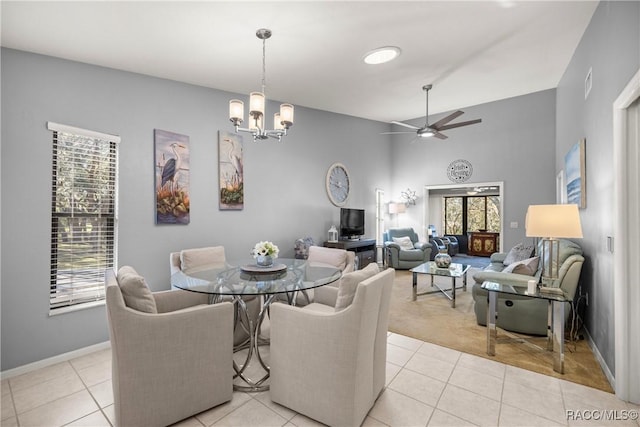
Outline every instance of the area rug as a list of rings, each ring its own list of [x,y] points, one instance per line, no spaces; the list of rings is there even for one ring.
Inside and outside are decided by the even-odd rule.
[[[471,256],[464,254],[458,254],[452,257],[452,262],[462,264],[469,265],[474,268],[482,269],[490,264],[490,257],[485,257]]]
[[[553,357],[551,352],[543,350],[546,346],[546,337],[531,337],[524,335],[507,334],[499,329],[496,356],[488,356],[486,352],[486,328],[477,324],[473,307],[474,302],[470,292],[474,282],[472,276],[477,269],[471,269],[468,274],[468,291],[456,290],[456,307],[452,308],[449,299],[439,292],[418,297],[417,301],[411,301],[412,273],[397,269],[390,308],[389,331],[396,333],[525,369],[603,390],[612,393],[611,386],[594,356],[587,342],[583,340],[565,343],[565,374],[559,374],[553,370]],[[426,275],[419,275],[418,280],[418,292],[431,291],[430,278]],[[436,283],[443,287],[450,287],[451,279],[438,276]],[[532,342],[540,348],[522,342],[521,338],[527,338],[527,342]],[[457,285],[461,286],[460,278]]]

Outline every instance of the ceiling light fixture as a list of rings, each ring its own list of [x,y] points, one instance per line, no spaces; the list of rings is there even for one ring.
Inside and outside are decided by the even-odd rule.
[[[365,55],[363,59],[366,64],[372,65],[376,65],[381,64],[392,61],[400,55],[401,49],[397,47],[393,46],[387,46],[375,49],[369,52]]]
[[[274,130],[266,130],[264,127],[264,121],[266,100],[265,96],[266,76],[266,40],[271,37],[272,33],[270,29],[257,29],[256,36],[263,41],[262,68],[262,92],[251,92],[249,96],[250,111],[249,112],[249,128],[241,128],[240,125],[243,121],[244,113],[244,103],[236,98],[229,101],[229,117],[235,128],[235,132],[248,132],[252,134],[254,141],[267,139],[271,137],[281,141],[282,136],[286,136],[289,128],[293,125],[294,120],[294,107],[290,104],[281,104],[279,113],[274,113]]]

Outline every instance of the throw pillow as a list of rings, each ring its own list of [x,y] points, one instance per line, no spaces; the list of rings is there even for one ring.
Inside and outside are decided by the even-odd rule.
[[[399,245],[402,250],[409,250],[414,249],[414,245],[410,238],[411,237],[405,236],[403,237],[394,237],[392,238],[394,242],[395,243]]]
[[[503,262],[504,265],[507,266],[513,263],[524,260],[529,258],[533,255],[534,249],[534,245],[528,245],[526,246],[522,243],[517,243],[508,253],[506,257]]]
[[[376,263],[369,263],[364,269],[344,274],[340,280],[335,307],[336,312],[340,311],[348,307],[353,302],[358,284],[367,279],[379,273],[379,268]]]
[[[221,267],[225,265],[225,251],[223,246],[217,246],[215,247],[209,247],[183,250],[180,255],[181,265],[181,270],[187,274],[196,272],[212,268]]]
[[[502,272],[507,273],[513,273],[527,275],[531,276],[535,275],[538,267],[539,261],[539,257],[533,257],[525,260],[513,263],[506,267]]]
[[[131,266],[123,266],[118,271],[117,276],[117,280],[124,298],[125,305],[130,308],[143,312],[150,313],[157,313],[157,309],[154,297],[147,284],[144,278],[137,273]]]

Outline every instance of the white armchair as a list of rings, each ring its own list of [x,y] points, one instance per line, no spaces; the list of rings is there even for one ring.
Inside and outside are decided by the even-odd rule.
[[[117,277],[111,269],[106,272],[106,303],[112,350],[112,377],[116,424],[120,426],[166,426],[230,400],[233,392],[233,307],[231,303],[208,305],[206,295],[177,290],[151,293],[143,279],[130,267],[121,267]]]
[[[389,306],[395,271],[391,268],[376,274],[371,270],[377,265],[371,264],[366,268],[343,276],[339,289],[326,286],[316,289],[316,302],[301,308],[278,303],[271,307],[271,344],[270,351],[271,377],[270,394],[273,401],[330,426],[359,426],[383,389],[385,384],[387,335]],[[345,305],[345,294],[349,294],[348,289],[355,289],[352,303]]]

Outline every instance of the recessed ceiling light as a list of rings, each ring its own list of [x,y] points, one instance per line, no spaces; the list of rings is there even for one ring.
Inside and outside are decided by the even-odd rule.
[[[364,62],[371,65],[375,65],[385,63],[391,61],[399,56],[401,52],[400,48],[393,46],[388,46],[375,49],[367,53],[363,58]]]

